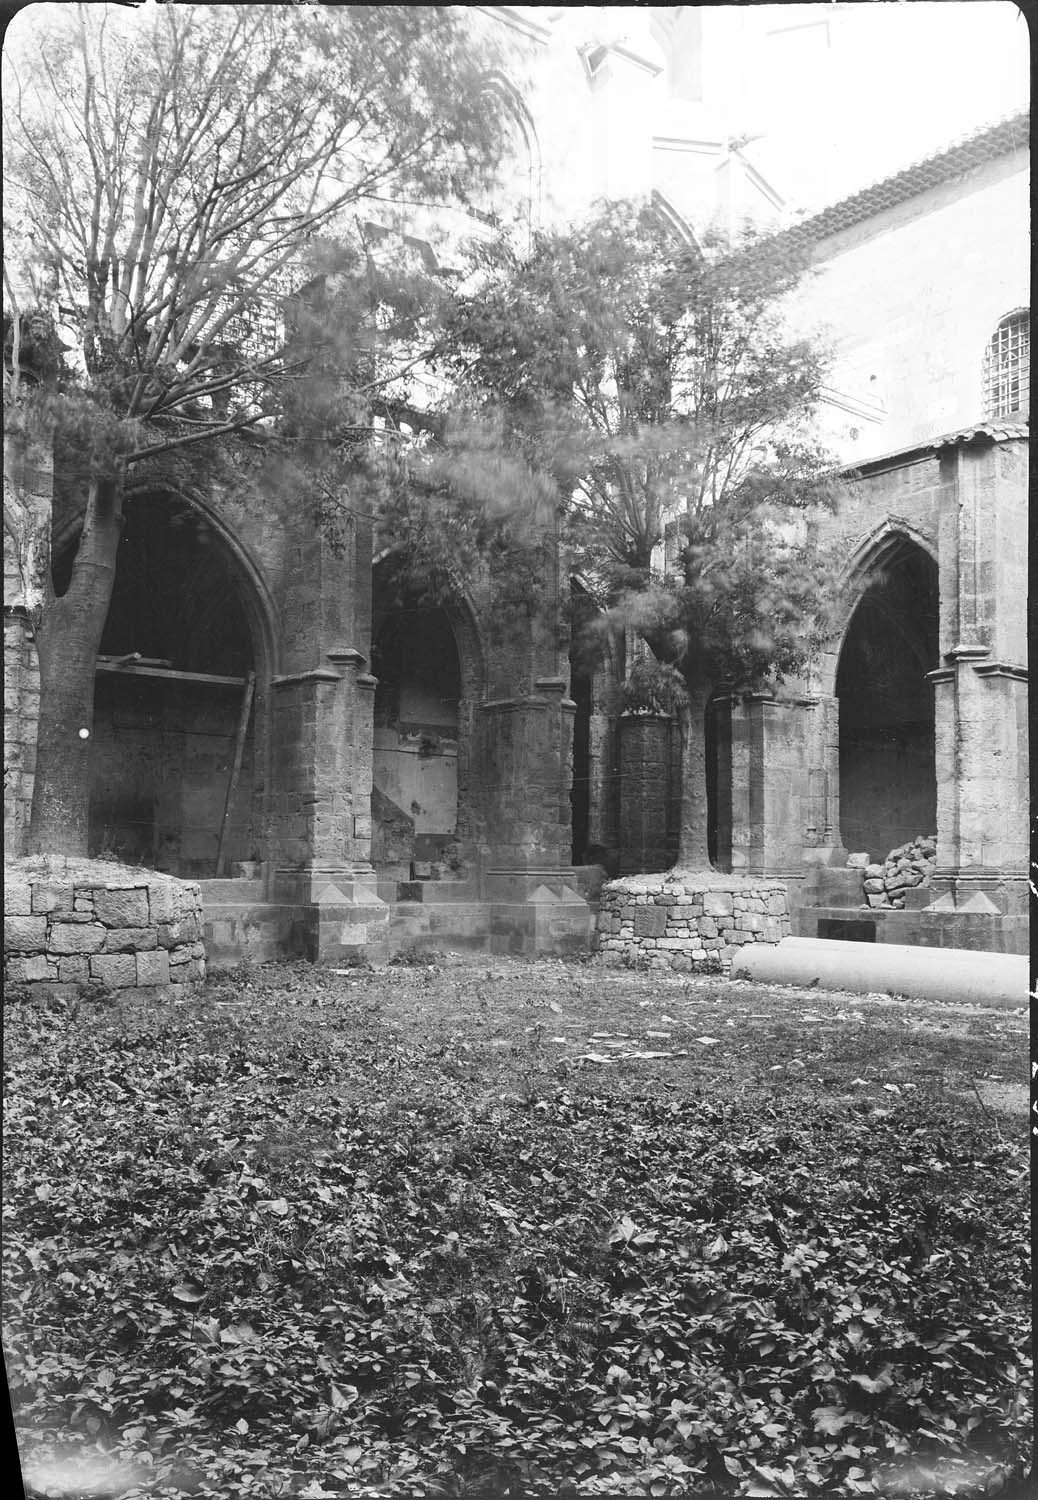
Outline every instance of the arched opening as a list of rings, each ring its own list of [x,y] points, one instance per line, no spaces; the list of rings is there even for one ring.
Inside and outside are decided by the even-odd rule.
[[[167,494],[128,498],[117,558],[116,576],[95,679],[89,853],[142,864],[187,878],[210,878],[238,862],[262,859],[261,777],[257,770],[255,682],[258,652],[240,572],[219,533],[195,506]],[[75,550],[70,543],[57,555],[54,583],[63,590]]]
[[[377,679],[374,712],[372,817],[372,861],[379,876],[389,882],[458,877],[463,871],[458,841],[459,767],[463,689],[461,656],[450,616],[446,608],[424,602],[395,579],[392,557],[376,565],[373,576],[373,627],[372,668]]]
[[[892,533],[875,562],[871,578],[851,618],[840,655],[836,679],[839,716],[840,823],[842,841],[849,851],[866,851],[875,859],[882,859],[893,847],[936,829],[936,791],[933,693],[926,674],[938,666],[939,597],[937,565],[925,551],[909,539]]]
[[[541,154],[534,121],[519,90],[504,74],[495,70],[486,78],[483,91],[490,107],[498,111],[504,125],[507,144],[501,171],[490,205],[490,212],[499,223],[507,227],[516,226],[528,240],[540,222],[541,174]]]

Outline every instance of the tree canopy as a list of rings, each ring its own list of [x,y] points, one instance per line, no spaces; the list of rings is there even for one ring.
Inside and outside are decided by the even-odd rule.
[[[91,722],[93,663],[111,592],[124,490],[133,467],[281,415],[285,439],[294,436],[285,385],[309,373],[314,355],[283,327],[284,298],[321,268],[321,239],[348,243],[356,272],[367,272],[365,214],[391,215],[404,204],[464,202],[493,179],[504,137],[487,83],[495,58],[457,8],[161,5],[132,10],[115,6],[40,7],[5,50],[5,385],[9,431],[50,433],[82,479],[83,525],[68,587],[59,598],[53,587],[45,538],[19,547],[29,567],[25,593],[36,618],[43,701],[31,840],[35,848],[85,848],[85,748],[78,730]],[[387,300],[367,276],[367,303],[336,325],[337,380],[331,384],[359,455],[358,429],[372,433],[376,394],[401,374],[398,365],[369,357],[383,327]],[[40,524],[11,473],[7,522],[24,534]]]
[[[705,795],[700,795],[703,714],[708,697],[721,683],[754,684],[802,670],[821,638],[823,597],[830,564],[817,544],[812,521],[835,501],[833,463],[813,436],[812,421],[826,365],[826,350],[786,327],[783,302],[809,269],[797,248],[756,235],[734,245],[709,237],[701,246],[680,243],[646,204],[614,202],[572,230],[541,234],[526,257],[505,250],[485,270],[484,284],[454,300],[448,365],[478,419],[503,431],[506,444],[555,482],[576,567],[597,585],[607,621],[633,630],[650,646],[656,666],[655,688],[644,668],[631,686],[633,708],[667,696],[682,711],[686,746],[682,862],[705,863]]]

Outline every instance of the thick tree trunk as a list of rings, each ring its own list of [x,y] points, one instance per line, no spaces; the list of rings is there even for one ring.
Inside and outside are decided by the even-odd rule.
[[[83,530],[69,586],[64,596],[49,599],[37,635],[40,682],[40,714],[28,852],[86,856],[88,849],[91,747],[96,660],[111,600],[122,521],[122,481],[107,479],[91,481]]]
[[[708,843],[708,799],[706,775],[706,712],[712,690],[711,685],[697,684],[688,687],[688,701],[679,715],[682,747],[681,778],[681,809],[677,869],[705,872],[711,868]]]

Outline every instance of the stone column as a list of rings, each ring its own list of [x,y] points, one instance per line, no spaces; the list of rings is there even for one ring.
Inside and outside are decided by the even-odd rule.
[[[507,626],[500,612],[488,637],[488,676],[493,696],[477,710],[478,824],[480,831],[480,892],[490,904],[492,950],[499,952],[583,951],[590,941],[590,911],[577,888],[571,857],[571,807],[573,722],[577,706],[567,694],[568,677],[558,610],[558,536],[545,548],[544,600],[530,619],[517,609]],[[485,605],[492,616],[495,606],[492,586]]]
[[[942,666],[928,676],[934,687],[937,790],[937,865],[932,883],[936,898],[930,910],[965,912],[1022,922],[1027,896],[1027,750],[1025,614],[1026,584],[1026,442],[994,442],[982,433],[949,445],[941,453],[942,468],[954,484],[955,505],[941,511],[939,536]]]
[[[4,579],[4,853],[16,858],[24,852],[32,804],[40,698],[39,673],[34,631],[42,598],[43,571],[49,567],[49,536],[53,497],[53,460],[50,436],[32,441],[14,429],[4,436],[4,499],[5,519],[3,541]]]
[[[805,850],[812,850],[816,859],[829,858],[838,839],[836,831],[836,787],[837,722],[835,700],[807,696],[780,700],[767,692],[753,692],[733,701],[731,740],[732,829],[732,873],[803,881]]]
[[[620,875],[666,870],[674,863],[673,856],[668,847],[668,807],[671,791],[671,720],[669,715],[624,713],[618,723],[620,758]]]
[[[357,584],[366,559],[355,534],[352,546],[335,550],[319,535],[295,544],[286,579],[284,617],[290,621],[282,657],[287,670],[273,682],[273,772],[272,823],[274,864],[271,899],[298,908],[295,945],[314,962],[334,962],[352,954],[380,955],[385,945],[388,910],[376,894],[377,879],[370,862],[373,688],[376,680],[364,671],[370,627],[370,585]],[[362,640],[364,652],[352,642]]]

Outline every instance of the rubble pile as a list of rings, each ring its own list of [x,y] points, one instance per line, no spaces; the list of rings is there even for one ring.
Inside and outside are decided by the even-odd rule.
[[[913,840],[890,851],[883,863],[872,863],[865,866],[863,884],[866,902],[872,908],[905,908],[907,891],[912,888],[929,886],[936,862],[936,834],[918,836]]]

